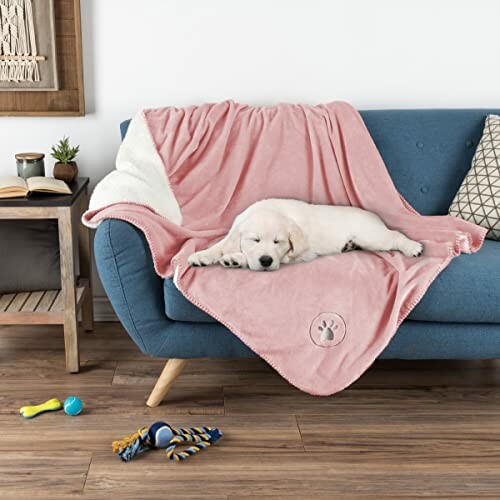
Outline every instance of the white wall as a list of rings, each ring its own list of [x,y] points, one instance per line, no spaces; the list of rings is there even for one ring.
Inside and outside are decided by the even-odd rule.
[[[500,107],[499,22],[500,2],[493,0],[420,0],[416,1],[386,0],[141,0],[81,0],[87,116],[82,118],[0,118],[0,175],[14,174],[14,153],[26,150],[48,151],[50,145],[65,133],[81,145],[80,172],[96,181],[111,169],[119,142],[118,123],[142,107],[198,103],[229,98],[254,104],[269,104],[280,100],[313,103],[338,99],[351,101],[357,108],[422,107]]]

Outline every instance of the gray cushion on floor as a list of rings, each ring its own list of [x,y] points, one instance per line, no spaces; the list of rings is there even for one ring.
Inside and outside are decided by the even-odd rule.
[[[22,291],[60,289],[60,284],[59,250],[57,222],[52,220],[0,220],[0,293],[12,293]]]

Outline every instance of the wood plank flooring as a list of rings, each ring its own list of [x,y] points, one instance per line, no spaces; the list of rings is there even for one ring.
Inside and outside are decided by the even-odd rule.
[[[224,500],[344,499],[417,498],[500,498],[500,362],[491,360],[474,362],[444,361],[409,362],[395,361],[378,362],[350,388],[332,397],[313,397],[292,388],[261,360],[203,360],[189,363],[162,406],[148,409],[144,403],[164,363],[142,355],[117,323],[100,323],[93,333],[81,333],[82,372],[74,375],[65,373],[62,328],[51,326],[0,326],[0,498],[96,499],[113,497],[126,499],[209,498]],[[161,451],[150,452],[125,465],[110,450],[111,441],[161,419],[177,426],[211,425],[221,427],[225,437],[214,447],[181,464],[168,462]],[[75,393],[85,402],[84,414],[73,418],[61,412],[46,413],[30,421],[19,417],[18,407],[56,397],[63,399]]]

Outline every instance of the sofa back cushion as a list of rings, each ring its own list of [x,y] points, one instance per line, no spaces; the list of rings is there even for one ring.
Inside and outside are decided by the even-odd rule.
[[[372,110],[360,112],[386,164],[390,174],[398,190],[418,212],[427,215],[447,214],[449,206],[471,165],[471,161],[481,136],[485,118],[489,114],[499,114],[500,110],[480,110],[470,109],[438,110]],[[122,137],[126,134],[129,120],[120,125]]]
[[[399,191],[416,210],[425,215],[447,214],[449,206],[471,165],[471,161],[480,139],[486,116],[496,111],[492,110],[455,109],[457,110],[384,110],[362,111],[362,116],[386,164],[392,178]]]

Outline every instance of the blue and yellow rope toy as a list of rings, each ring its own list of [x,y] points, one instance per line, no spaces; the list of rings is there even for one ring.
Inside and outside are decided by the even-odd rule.
[[[137,433],[112,443],[113,452],[117,453],[121,460],[126,462],[130,461],[133,457],[141,453],[154,449],[166,449],[166,455],[169,460],[180,461],[185,459],[210,446],[221,438],[222,434],[217,428],[205,427],[181,428],[175,428],[164,422],[156,422],[148,428],[146,427],[139,429]],[[190,443],[195,443],[182,451],[175,452],[177,446]]]

